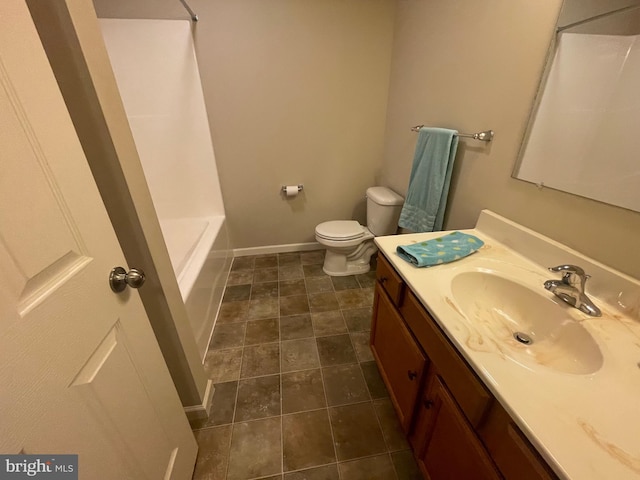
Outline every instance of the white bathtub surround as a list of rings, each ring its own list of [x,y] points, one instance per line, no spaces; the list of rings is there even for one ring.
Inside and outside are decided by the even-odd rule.
[[[107,48],[174,271],[189,318],[201,360],[205,355],[231,262],[222,196],[189,21],[100,19]]]
[[[400,258],[395,252],[398,245],[427,240],[443,234],[439,232],[375,238],[378,246],[415,293],[451,341],[559,476],[564,479],[632,479],[640,476],[638,399],[640,395],[640,281],[616,271],[557,242],[488,211],[482,211],[475,229],[465,231],[485,240],[485,246],[472,255],[456,262],[429,268],[417,268]],[[526,347],[487,328],[496,324],[481,315],[475,318],[464,308],[452,285],[470,271],[509,279],[540,298],[536,302],[554,302],[553,311],[567,323],[576,327],[568,338],[541,339]],[[561,277],[546,268],[563,264],[575,264],[592,276],[586,284],[587,294],[602,311],[602,317],[592,317],[560,301],[543,287],[544,280]],[[577,345],[574,333],[579,330],[592,338],[602,357],[590,354],[583,358],[575,354],[575,347],[586,349],[593,346],[584,341]],[[471,299],[471,307],[482,308],[482,299]],[[535,316],[537,303],[523,313]],[[482,295],[468,289],[465,295]],[[563,343],[573,348],[559,350]],[[537,313],[543,315],[547,309],[541,307]],[[564,368],[568,365],[585,368]]]

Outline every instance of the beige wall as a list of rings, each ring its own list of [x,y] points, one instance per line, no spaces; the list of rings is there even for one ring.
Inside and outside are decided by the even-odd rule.
[[[545,58],[547,47],[560,5],[560,0],[543,2],[486,0],[430,1],[402,0],[398,3],[385,145],[385,155],[381,180],[402,194],[406,192],[416,135],[409,130],[412,125],[423,124],[453,128],[463,132],[473,132],[490,128],[496,131],[495,141],[490,144],[469,140],[462,141],[457,158],[445,227],[451,229],[473,227],[481,209],[487,208],[551,237],[624,272],[640,278],[640,250],[637,246],[640,235],[640,214],[548,189],[538,190],[535,185],[512,179],[511,175]]]
[[[322,221],[355,218],[364,222],[364,196],[366,188],[374,184],[375,176],[381,165],[395,8],[395,0],[324,0],[316,2],[293,0],[250,0],[238,1],[216,0],[189,2],[200,18],[194,29],[198,57],[232,243],[238,248],[314,241],[314,227]],[[178,2],[127,1],[96,0],[99,17],[123,17],[186,18]],[[294,200],[285,200],[280,193],[280,185],[304,183],[304,192]]]
[[[511,175],[561,2],[442,0],[371,0],[303,2],[295,0],[224,2],[220,0],[192,0],[191,5],[201,17],[194,29],[225,203],[236,247],[311,241],[314,225],[323,220],[352,217],[362,219],[364,188],[373,183],[387,184],[403,195],[406,191],[416,136],[408,129],[415,124],[439,125],[470,132],[491,128],[497,132],[492,145],[469,140],[461,141],[445,228],[473,227],[481,208],[491,209],[630,274],[640,278],[637,238],[640,234],[640,214],[514,180]],[[189,18],[177,1],[94,0],[100,17]],[[293,202],[282,201],[278,193],[280,183],[305,182],[305,195]],[[383,117],[387,98],[388,59],[392,59],[382,170],[381,161]]]

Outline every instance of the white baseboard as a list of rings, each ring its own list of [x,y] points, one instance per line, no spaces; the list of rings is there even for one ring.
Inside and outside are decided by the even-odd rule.
[[[190,422],[205,419],[207,419],[209,415],[209,411],[213,397],[214,392],[215,388],[212,380],[210,378],[207,383],[206,389],[204,395],[203,403],[199,405],[195,405],[184,407],[185,414]]]
[[[255,247],[233,249],[233,253],[234,257],[239,257],[257,255],[261,255],[278,253],[295,252],[318,250],[324,249],[318,242],[310,242],[306,243],[301,243]]]

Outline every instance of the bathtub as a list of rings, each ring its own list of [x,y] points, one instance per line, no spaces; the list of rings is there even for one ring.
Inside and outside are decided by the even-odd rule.
[[[231,261],[223,201],[191,31],[191,23],[185,20],[100,19],[102,32],[144,173],[197,346],[201,362],[205,357],[207,348],[214,326]]]
[[[223,215],[204,217],[160,220],[160,224],[181,294],[186,307],[191,327],[194,334],[200,358],[204,360],[219,308],[231,262],[231,256],[225,219]]]

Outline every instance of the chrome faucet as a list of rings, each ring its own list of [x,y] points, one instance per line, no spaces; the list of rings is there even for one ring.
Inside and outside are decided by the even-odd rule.
[[[582,268],[574,265],[559,265],[548,269],[553,272],[562,272],[562,279],[558,280],[554,279],[545,281],[544,287],[565,302],[585,313],[589,315],[597,317],[601,316],[601,310],[585,295],[585,283],[590,276],[586,274]]]

